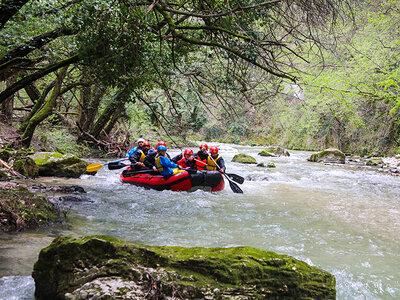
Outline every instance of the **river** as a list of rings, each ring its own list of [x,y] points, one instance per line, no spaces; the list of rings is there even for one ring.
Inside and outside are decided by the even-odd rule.
[[[228,173],[235,173],[247,179],[241,187],[245,194],[234,194],[226,181],[225,191],[215,193],[197,191],[192,193],[148,190],[121,183],[119,179],[120,170],[109,171],[105,166],[94,176],[85,175],[78,179],[40,178],[42,182],[49,184],[77,184],[84,187],[91,202],[74,203],[70,205],[66,224],[22,233],[0,233],[0,299],[33,299],[34,283],[30,275],[40,249],[48,245],[54,237],[63,234],[75,236],[103,234],[141,244],[215,247],[250,246],[289,255],[330,272],[337,278],[337,299],[400,299],[400,178],[372,169],[349,164],[343,165],[329,165],[307,162],[310,152],[290,151],[291,157],[267,158],[256,155],[263,148],[221,144],[220,150],[227,164]],[[252,155],[259,161],[274,162],[277,168],[261,168],[254,165],[244,165],[231,162],[231,158],[239,152]]]

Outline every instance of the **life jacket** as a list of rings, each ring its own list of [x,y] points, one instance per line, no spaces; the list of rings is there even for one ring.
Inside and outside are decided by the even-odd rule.
[[[187,165],[186,162],[186,158],[183,156],[178,162],[177,160],[177,164],[183,167],[184,168],[186,168],[191,167]]]
[[[207,170],[209,170],[214,171],[218,169],[217,166],[216,162],[218,162],[218,160],[222,157],[219,155],[214,159],[212,159],[211,156],[208,156],[206,161],[207,161],[206,171]]]
[[[196,166],[198,170],[205,170],[207,162],[208,156],[206,159],[202,160],[200,158],[198,154],[196,157],[196,161],[195,166]]]
[[[155,158],[155,163],[157,168],[160,173],[163,172],[164,169],[162,165],[161,166],[160,158],[161,156],[157,154]]]
[[[139,159],[140,160],[138,161],[143,163],[146,157],[146,156],[142,150],[139,150],[138,149],[138,153],[140,151],[141,155]]]

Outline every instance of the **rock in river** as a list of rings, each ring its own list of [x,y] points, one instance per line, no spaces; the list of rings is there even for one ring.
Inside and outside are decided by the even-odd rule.
[[[335,277],[329,273],[291,257],[248,247],[216,248],[189,248],[169,246],[154,246],[136,245],[106,236],[95,236],[80,238],[62,236],[55,239],[50,246],[41,250],[38,260],[34,266],[33,276],[36,288],[35,295],[37,300],[48,299],[213,299],[335,299]]]

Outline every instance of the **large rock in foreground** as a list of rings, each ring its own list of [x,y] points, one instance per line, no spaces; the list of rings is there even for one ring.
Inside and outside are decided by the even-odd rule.
[[[95,236],[78,239],[63,236],[55,239],[51,245],[40,252],[38,260],[34,266],[33,276],[36,286],[35,295],[37,300],[46,299],[99,299],[265,299],[336,299],[335,279],[331,274],[288,256],[246,247],[222,248],[190,248],[135,245],[104,236]]]
[[[341,151],[337,149],[333,148],[329,148],[317,153],[313,153],[308,160],[312,162],[333,163],[341,164],[345,164],[345,154]]]
[[[45,176],[66,177],[77,178],[86,172],[86,167],[88,163],[74,155],[70,154],[63,154],[55,152],[37,152],[31,156],[31,157],[39,168],[39,176]]]

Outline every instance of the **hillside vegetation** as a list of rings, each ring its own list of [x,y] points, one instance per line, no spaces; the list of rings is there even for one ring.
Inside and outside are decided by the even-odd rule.
[[[334,147],[350,153],[392,155],[400,152],[399,85],[399,1],[314,1],[312,6],[306,1],[196,1],[188,3],[158,1],[151,3],[133,1],[117,2],[80,0],[66,3],[58,0],[26,1],[6,0],[0,7],[3,16],[0,29],[0,88],[1,123],[15,129],[11,135],[2,131],[1,147],[34,147],[38,149],[90,155],[121,156],[140,135],[153,142],[162,139],[172,144],[189,144],[198,139],[251,144],[279,144],[285,148],[313,150]]]

